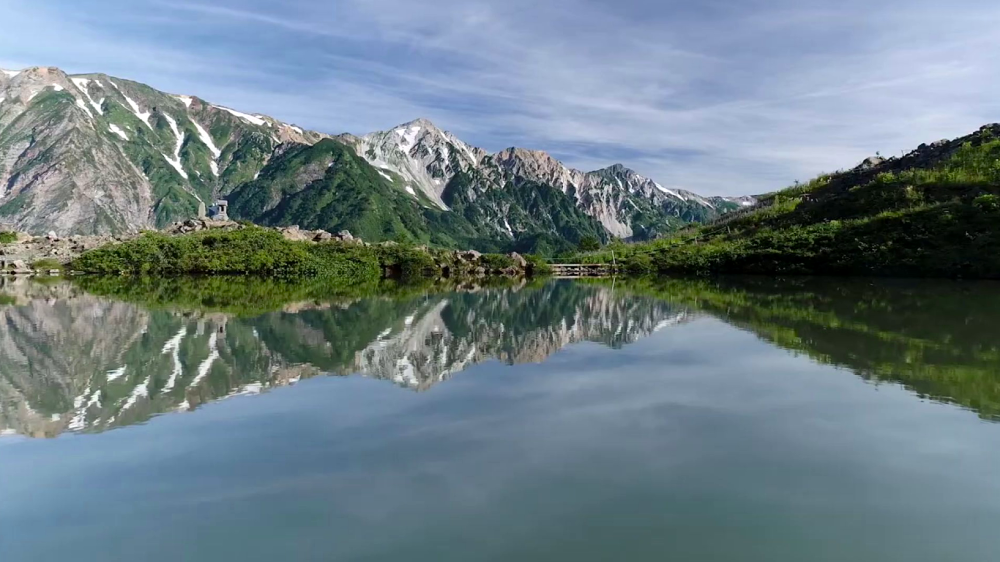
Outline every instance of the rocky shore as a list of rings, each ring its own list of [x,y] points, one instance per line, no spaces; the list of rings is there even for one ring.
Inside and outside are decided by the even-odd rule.
[[[62,270],[85,252],[133,240],[142,234],[114,236],[105,235],[60,237],[52,233],[40,237],[17,232],[15,241],[0,245],[0,274],[17,275],[48,274]],[[471,278],[493,276],[518,277],[532,274],[537,266],[519,254],[485,255],[473,250],[436,250],[418,246],[419,251],[426,254],[443,277],[458,276]],[[385,242],[374,245],[355,237],[348,231],[333,233],[323,230],[305,230],[295,226],[273,228],[285,239],[293,242],[336,243],[387,248],[398,246],[393,242]],[[230,232],[249,228],[249,224],[232,221],[198,218],[175,223],[159,232],[168,236],[183,236],[207,231]],[[390,278],[395,272],[386,270],[385,275]]]

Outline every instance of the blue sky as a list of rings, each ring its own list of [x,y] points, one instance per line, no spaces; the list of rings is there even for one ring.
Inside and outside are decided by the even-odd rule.
[[[576,168],[593,169],[620,162],[666,185],[712,194],[759,193],[854,164],[873,153],[897,154],[924,142],[959,136],[1000,118],[1000,32],[1000,3],[994,1],[858,0],[711,0],[707,1],[601,0],[433,0],[268,0],[0,0],[0,67],[59,66],[71,72],[104,72],[332,133],[367,133],[424,116],[473,144],[495,151],[511,145],[547,150]]]

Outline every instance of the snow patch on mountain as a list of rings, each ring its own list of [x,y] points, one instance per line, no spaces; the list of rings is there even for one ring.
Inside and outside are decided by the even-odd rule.
[[[151,116],[151,112],[143,112],[138,104],[133,100],[113,81],[109,80],[112,85],[123,97],[126,101],[132,113],[151,129],[152,127],[149,120]]]
[[[176,95],[175,98],[185,105],[186,108],[190,108],[193,102],[193,98],[189,96],[181,95]]]
[[[176,141],[173,157],[169,157],[164,154],[163,156],[167,161],[184,179],[188,179],[188,175],[184,170],[181,161],[181,156],[180,152],[186,135],[179,130],[176,120],[168,114],[163,114],[176,138],[177,142]]]
[[[217,178],[219,175],[218,159],[221,155],[221,151],[215,144],[212,138],[206,130],[198,123],[192,119],[191,121],[195,128],[201,141],[205,144],[213,155],[213,160],[209,163],[213,173]]]
[[[121,368],[109,371],[106,374],[106,381],[109,383],[114,381],[123,376],[126,372],[127,366],[122,366]]]
[[[8,70],[0,69],[0,72],[10,78],[14,78],[15,77],[21,73],[21,71]]]
[[[89,117],[94,118],[94,115],[91,110],[84,101],[80,99],[76,99],[76,105],[86,113]]]
[[[129,138],[125,132],[118,125],[114,124],[109,124],[109,131],[117,135],[123,139],[128,142]]]
[[[102,98],[99,103],[92,98],[88,90],[91,79],[74,77],[70,79],[74,84],[84,95],[89,103],[99,115],[103,115],[103,109],[102,107],[104,99]],[[101,83],[94,81],[99,85]]]
[[[401,128],[394,131],[401,139],[400,146],[405,150],[410,148],[415,144],[417,136],[421,130],[421,126],[411,126],[405,129]]]
[[[262,126],[266,124],[266,121],[257,116],[244,113],[228,108],[221,106],[212,106],[221,110],[229,113],[254,125]]]

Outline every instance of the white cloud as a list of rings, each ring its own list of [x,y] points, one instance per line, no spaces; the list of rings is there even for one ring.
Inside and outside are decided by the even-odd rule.
[[[995,119],[1000,103],[994,99],[994,60],[1000,49],[994,29],[1000,18],[1000,6],[975,0],[960,0],[947,6],[926,1],[869,3],[812,0],[706,6],[677,2],[606,2],[571,0],[558,3],[462,1],[344,0],[335,4],[303,0],[281,3],[200,4],[155,2],[142,6],[121,2],[82,16],[48,2],[6,4],[19,23],[0,49],[20,59],[43,58],[49,63],[116,72],[154,85],[332,132],[368,132],[424,115],[490,151],[514,145],[551,150],[578,167],[593,168],[619,161],[662,183],[712,194],[767,191],[826,171],[847,167],[876,151],[893,154],[939,138],[957,136]],[[28,49],[15,30],[44,20],[52,33]]]

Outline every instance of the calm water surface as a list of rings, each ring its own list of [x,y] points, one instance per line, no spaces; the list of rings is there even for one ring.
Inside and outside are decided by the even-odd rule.
[[[192,306],[183,287],[115,300],[68,286],[5,281],[0,293],[0,561],[512,560],[903,561],[996,560],[1000,544],[1000,285],[976,283],[730,279],[583,284],[556,282],[538,286],[445,292],[396,291],[380,296],[287,303],[270,313],[220,302],[207,308]]]

